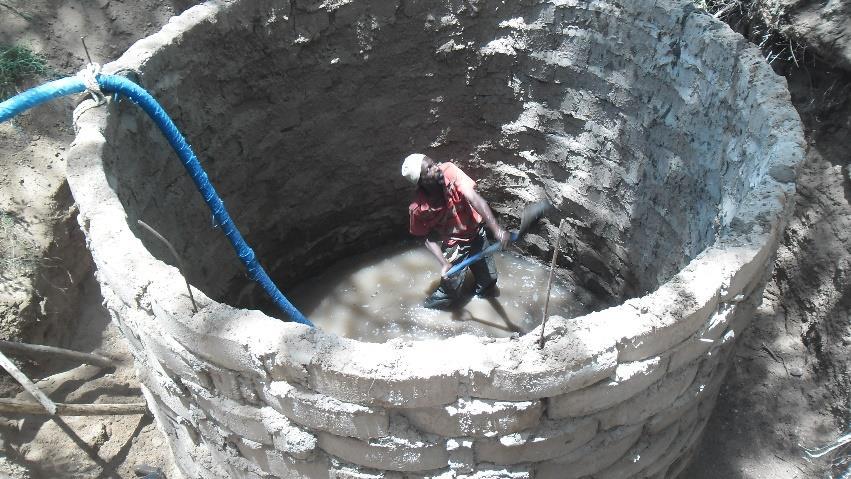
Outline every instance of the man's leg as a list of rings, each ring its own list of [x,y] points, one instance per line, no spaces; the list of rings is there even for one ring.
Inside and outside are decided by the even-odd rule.
[[[484,258],[470,265],[470,269],[474,276],[476,285],[475,286],[474,295],[481,297],[490,297],[494,295],[496,291],[496,284],[498,277],[495,261],[493,255],[489,255]],[[489,246],[484,227],[480,227],[479,236],[473,243],[469,255],[475,254]]]
[[[464,281],[466,274],[466,270],[449,278],[443,279],[437,289],[424,301],[423,306],[432,309],[446,309],[452,306],[459,295],[459,291]]]
[[[432,309],[448,309],[458,299],[460,290],[464,282],[466,275],[466,270],[448,278],[442,279],[437,289],[424,301],[423,306]],[[445,255],[451,253],[444,251]]]

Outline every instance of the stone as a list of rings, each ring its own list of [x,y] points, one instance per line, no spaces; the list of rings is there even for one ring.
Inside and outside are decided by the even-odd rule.
[[[637,424],[653,415],[670,407],[686,388],[690,386],[698,369],[698,364],[693,364],[665,377],[661,380],[635,396],[611,409],[602,411],[594,415],[600,419],[602,429],[608,429],[621,425]]]
[[[405,414],[410,421],[421,430],[446,437],[479,436],[493,437],[531,428],[539,423],[543,409],[540,401],[525,401],[515,402],[474,399],[459,399],[456,403],[440,407],[408,409]]]
[[[531,430],[511,434],[491,439],[479,439],[474,442],[475,455],[478,461],[487,462],[500,465],[507,465],[547,460],[565,454],[582,446],[594,437],[598,428],[598,420],[590,418],[543,422],[539,427]]]
[[[381,408],[364,406],[340,401],[334,397],[317,394],[282,381],[271,382],[263,391],[265,401],[293,422],[312,429],[325,431],[336,435],[366,439],[380,437],[386,434],[388,429],[388,414]]]
[[[391,424],[389,434],[380,438],[365,441],[337,436],[322,431],[318,435],[320,448],[330,454],[357,465],[378,469],[397,471],[421,471],[444,468],[449,465],[449,456],[444,442],[435,437],[427,437],[410,428],[406,421],[397,417]]]
[[[536,477],[543,479],[547,478],[560,479],[577,479],[595,474],[611,465],[622,457],[633,446],[642,434],[642,428],[639,424],[631,426],[623,426],[600,432],[588,444],[565,455],[549,461],[543,461],[536,468]]]
[[[641,437],[637,444],[628,450],[624,457],[619,460],[609,467],[597,474],[601,477],[629,477],[645,468],[655,463],[659,458],[663,456],[678,434],[678,430],[675,426],[664,431],[654,435]]]
[[[635,362],[618,364],[615,374],[610,378],[580,390],[551,398],[547,412],[549,417],[553,418],[576,417],[584,416],[610,407],[631,397],[659,380],[667,372],[668,360],[659,357],[655,357],[647,360]]]

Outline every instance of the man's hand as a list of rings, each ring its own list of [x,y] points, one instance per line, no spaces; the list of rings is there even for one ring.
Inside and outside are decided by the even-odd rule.
[[[425,241],[425,246],[434,256],[438,260],[441,265],[441,277],[443,278],[446,273],[452,267],[452,263],[447,260],[444,256],[439,243],[434,240],[428,237]]]
[[[452,264],[448,262],[447,262],[442,265],[441,270],[441,277],[444,278],[446,277],[446,273],[452,268]]]
[[[498,225],[495,232],[494,230],[494,236],[496,241],[500,243],[500,247],[503,251],[508,247],[511,237],[510,233],[503,228]]]

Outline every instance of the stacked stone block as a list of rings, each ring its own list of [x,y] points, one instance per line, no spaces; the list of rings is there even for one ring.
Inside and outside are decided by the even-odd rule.
[[[570,222],[567,271],[596,285],[620,304],[579,318],[550,317],[539,349],[540,327],[522,336],[497,340],[465,335],[442,340],[360,343],[213,300],[232,288],[218,276],[238,276],[235,264],[218,262],[223,246],[211,239],[199,254],[191,238],[206,238],[209,218],[165,206],[191,204],[175,170],[143,158],[164,145],[146,123],[120,104],[86,110],[77,121],[78,136],[69,154],[69,176],[109,311],[131,345],[146,398],[184,474],[189,478],[266,477],[351,478],[674,478],[689,464],[722,383],[735,339],[749,323],[791,208],[796,164],[803,156],[802,134],[784,86],[744,40],[690,5],[671,1],[495,1],[433,2],[422,0],[352,2],[244,0],[196,6],[132,48],[107,71],[138,70],[142,83],[163,95],[168,108],[204,146],[213,178],[221,178],[228,198],[247,187],[260,196],[231,203],[260,238],[282,232],[249,220],[272,215],[285,226],[297,205],[264,199],[281,186],[264,180],[238,183],[239,171],[312,128],[324,131],[328,145],[349,145],[328,126],[347,118],[383,117],[379,129],[411,128],[410,144],[450,154],[465,137],[464,148],[477,152],[461,163],[494,176],[479,183],[523,203],[545,192]],[[347,245],[398,220],[380,207],[360,218],[366,229],[347,226],[318,235],[319,226],[337,222],[340,192],[331,187],[311,199],[329,201],[328,210],[310,210],[291,232],[293,250],[279,264],[296,268],[308,251],[342,255]],[[331,169],[345,179],[396,174],[398,151],[368,168],[344,155],[338,163],[310,163],[325,149],[304,149],[305,164],[262,163],[295,196],[312,193],[305,187]],[[181,275],[130,228],[136,217],[149,218],[190,257],[198,311],[194,313]],[[397,85],[424,116],[398,113],[400,97],[383,94],[330,111],[325,101],[366,95],[366,87],[341,80],[352,77],[391,89]],[[182,54],[180,49],[199,49],[212,39],[225,39],[214,56],[232,59],[209,69],[203,56]],[[551,224],[529,240],[544,253],[556,227]],[[394,186],[377,196],[370,201],[383,201],[402,191]],[[236,136],[226,138],[208,124],[222,124]],[[282,70],[260,75],[267,64]],[[301,87],[298,96],[279,86]],[[509,218],[508,204],[494,203]],[[354,135],[378,134],[366,127]],[[299,74],[298,86],[284,77]]]

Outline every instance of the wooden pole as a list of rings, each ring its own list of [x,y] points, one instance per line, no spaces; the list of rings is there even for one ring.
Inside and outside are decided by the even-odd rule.
[[[114,360],[93,354],[79,352],[51,346],[37,345],[0,340],[0,350],[6,353],[38,358],[52,355],[66,358],[74,360],[84,364],[90,364],[106,368],[115,366]]]
[[[544,331],[548,315],[548,309],[554,270],[557,260],[564,219],[562,219],[559,224],[551,265],[548,281],[545,305],[543,311],[543,316],[541,330],[541,334],[539,342],[539,349],[543,349],[545,342]]]
[[[146,403],[93,404],[54,403],[57,412],[51,414],[62,416],[83,416],[106,415],[127,415],[144,414],[148,411]],[[33,402],[6,398],[0,398],[0,413],[9,414],[20,414],[43,415],[47,413],[41,405]]]
[[[50,416],[56,414],[57,408],[56,404],[52,401],[33,383],[0,351],[0,365],[22,385],[27,392],[34,396],[47,412]],[[38,407],[33,403],[36,408]]]

